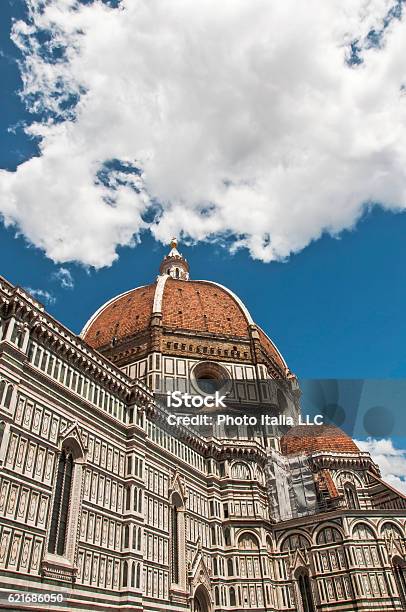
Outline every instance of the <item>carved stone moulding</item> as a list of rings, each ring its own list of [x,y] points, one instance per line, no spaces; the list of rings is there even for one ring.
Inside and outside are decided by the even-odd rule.
[[[72,584],[76,581],[77,574],[78,572],[78,568],[73,566],[68,562],[62,563],[58,560],[54,560],[48,557],[43,560],[41,564],[41,572],[43,577],[49,579],[56,580]]]

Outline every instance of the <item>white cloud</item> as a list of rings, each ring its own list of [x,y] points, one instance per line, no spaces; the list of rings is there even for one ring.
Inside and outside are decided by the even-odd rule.
[[[67,268],[61,267],[53,274],[53,278],[60,283],[61,287],[65,289],[74,289],[74,281],[71,272]]]
[[[182,232],[196,241],[226,235],[264,261],[283,258],[299,250],[326,231],[334,235],[354,225],[367,205],[375,201],[396,212],[406,208],[406,19],[392,19],[383,34],[379,48],[370,45],[369,31],[380,31],[394,0],[310,0],[304,4],[291,0],[235,0],[190,2],[186,0],[123,0],[117,9],[97,1],[83,5],[76,0],[26,0],[32,13],[29,23],[16,22],[13,37],[23,52],[24,97],[32,109],[44,114],[44,121],[31,124],[27,132],[40,138],[40,155],[20,165],[16,172],[0,171],[0,212],[7,224],[15,224],[29,240],[57,262],[76,260],[98,268],[115,260],[117,245],[132,245],[147,226],[162,241]],[[95,180],[99,170],[112,158],[123,162],[103,182]],[[351,67],[348,63],[351,42],[357,40],[362,63]],[[144,220],[151,207],[158,214],[154,223]],[[133,164],[142,169],[141,177],[127,173]],[[79,99],[75,108],[68,106],[73,97]],[[41,45],[36,35],[42,32]]]
[[[30,293],[33,297],[37,299],[41,302],[44,302],[49,305],[53,304],[56,302],[56,298],[49,292],[45,290],[28,287],[26,287],[26,291]]]
[[[406,450],[398,449],[394,448],[393,443],[390,439],[375,440],[371,438],[365,441],[356,441],[357,446],[363,451],[369,452],[374,460],[380,468],[383,480],[387,482],[400,491],[406,494]]]

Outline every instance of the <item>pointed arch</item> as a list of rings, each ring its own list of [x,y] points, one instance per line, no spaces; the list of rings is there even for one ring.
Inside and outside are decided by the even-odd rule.
[[[67,558],[71,561],[74,559],[80,513],[82,490],[82,470],[85,459],[85,452],[76,423],[68,431],[61,444],[61,449],[57,459],[54,491],[47,548],[49,554]]]
[[[301,612],[316,612],[312,588],[309,573],[306,567],[301,567],[296,570],[295,574],[295,578],[297,582],[298,591],[299,595],[300,607]]]
[[[125,560],[123,563],[122,583],[122,585],[123,587],[127,587],[128,583],[128,562]]]
[[[10,431],[10,424],[3,420],[1,420],[0,423],[0,466],[5,458],[7,449]]]
[[[3,395],[4,397],[6,386],[6,380],[4,379],[0,379],[0,405],[2,405]]]
[[[347,506],[350,509],[359,509],[360,505],[357,491],[355,485],[351,482],[346,482],[343,486],[343,491]]]
[[[136,575],[136,587],[137,589],[141,588],[141,564],[139,563],[137,564]]]
[[[193,602],[193,612],[211,612],[212,608],[210,595],[204,585],[199,585],[194,593]]]
[[[5,379],[0,379],[0,404],[6,408],[10,408],[14,390],[14,386],[12,383],[8,383]]]
[[[185,586],[186,576],[183,570],[186,564],[185,535],[185,512],[184,499],[179,490],[172,490],[170,498],[170,521],[171,543],[171,576],[172,584],[181,586]]]
[[[130,528],[128,524],[127,524],[125,525],[124,526],[123,548],[125,549],[127,549],[129,548],[129,544]]]
[[[392,558],[392,562],[393,572],[399,597],[401,601],[402,607],[404,609],[406,609],[406,562],[399,556],[397,555]]]
[[[224,536],[224,541],[226,547],[231,546],[232,542],[231,541],[231,531],[229,526],[225,527],[223,532]]]

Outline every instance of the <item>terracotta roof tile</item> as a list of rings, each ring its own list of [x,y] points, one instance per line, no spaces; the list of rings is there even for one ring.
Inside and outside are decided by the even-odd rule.
[[[344,432],[337,427],[330,425],[299,425],[288,431],[281,439],[281,447],[282,453],[286,455],[295,454],[309,454],[322,451],[329,452],[338,453],[342,452],[347,453],[359,453],[360,451],[352,439]]]

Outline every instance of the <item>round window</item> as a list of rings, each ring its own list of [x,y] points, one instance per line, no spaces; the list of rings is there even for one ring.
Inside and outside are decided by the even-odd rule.
[[[229,389],[231,381],[228,371],[219,364],[210,362],[202,362],[195,365],[191,374],[191,380],[194,387],[199,393],[206,395],[213,395],[217,392],[225,392]]]

